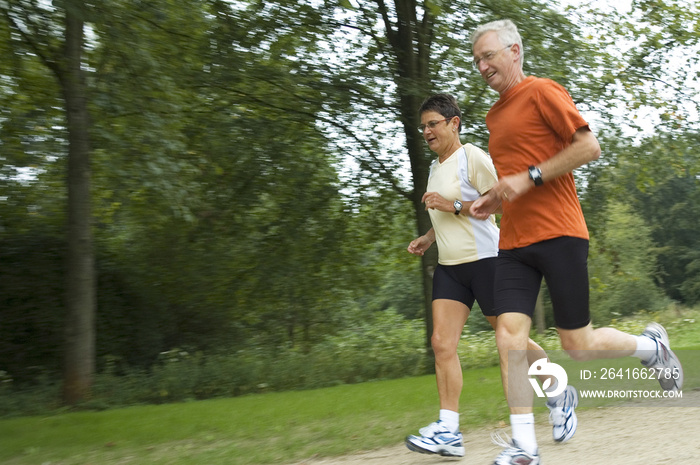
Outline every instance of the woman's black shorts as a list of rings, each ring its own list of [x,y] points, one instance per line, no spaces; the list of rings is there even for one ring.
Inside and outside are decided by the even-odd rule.
[[[494,281],[497,257],[493,257],[457,265],[438,265],[433,276],[433,300],[442,299],[454,300],[464,303],[470,310],[476,299],[484,315],[495,316],[494,305]]]

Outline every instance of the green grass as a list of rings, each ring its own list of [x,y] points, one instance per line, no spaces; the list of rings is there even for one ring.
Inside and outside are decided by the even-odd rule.
[[[405,435],[434,419],[438,407],[434,376],[398,379],[314,390],[254,395],[238,398],[120,409],[101,412],[69,413],[46,417],[27,417],[0,421],[0,463],[9,465],[32,464],[70,465],[87,464],[143,464],[210,465],[225,464],[250,465],[296,463],[311,457],[335,456],[399,443]],[[466,432],[507,420],[507,408],[502,392],[498,367],[466,371],[461,416],[462,430]],[[544,418],[546,408],[536,398],[536,414]],[[592,408],[601,404],[588,402]]]
[[[312,390],[261,394],[234,398],[152,406],[133,407],[97,412],[81,412],[0,420],[0,463],[6,465],[45,464],[50,465],[121,464],[216,465],[220,464],[257,465],[296,463],[312,457],[336,456],[400,443],[404,436],[435,419],[439,404],[433,375]],[[464,432],[498,424],[507,420],[508,411],[501,386],[498,366],[465,371],[461,408],[461,425]],[[685,316],[666,323],[674,347],[684,364],[687,389],[700,387],[700,322]],[[535,399],[535,414],[545,419],[546,408]],[[630,358],[620,363],[639,365]]]
[[[100,412],[69,413],[47,417],[27,417],[0,421],[0,464],[82,464],[89,463],[112,464],[267,464],[292,463],[314,456],[331,456],[395,444],[416,428],[433,420],[437,410],[437,397],[433,375],[305,391],[263,394],[236,398],[154,406],[136,407]],[[462,413],[464,430],[505,420],[507,408],[502,393],[498,367],[465,372],[465,391]]]

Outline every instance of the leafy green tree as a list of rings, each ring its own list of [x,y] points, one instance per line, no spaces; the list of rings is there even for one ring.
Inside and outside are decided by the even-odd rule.
[[[65,329],[64,400],[71,404],[89,397],[95,366],[94,333],[95,297],[95,279],[90,192],[90,144],[89,129],[90,125],[87,101],[86,77],[83,66],[84,25],[87,11],[83,2],[76,0],[65,0],[59,8],[30,1],[2,5],[6,30],[10,31],[10,47],[16,61],[33,61],[37,59],[56,79],[63,103],[67,141],[67,225],[66,303],[67,315]]]
[[[664,132],[647,137],[638,144],[624,144],[618,139],[605,141],[603,150],[615,156],[609,156],[609,164],[597,167],[589,179],[589,188],[583,204],[593,236],[603,235],[609,225],[604,205],[611,199],[623,199],[648,225],[658,256],[659,271],[654,277],[667,296],[682,303],[692,304],[697,301],[693,289],[698,276],[693,264],[698,243],[695,232],[700,225],[697,199],[700,183],[696,175],[700,161],[694,149],[698,135],[692,131],[684,134],[669,134]]]
[[[117,274],[126,273],[128,287],[139,290],[153,313],[146,321],[158,321],[161,329],[151,348],[188,345],[206,349],[235,345],[244,346],[256,331],[262,340],[279,342],[303,340],[296,332],[307,332],[329,318],[316,310],[321,299],[333,294],[336,285],[318,286],[333,273],[320,265],[324,260],[333,264],[339,231],[344,228],[344,207],[338,191],[338,182],[325,138],[314,122],[323,102],[310,98],[313,83],[322,78],[279,56],[294,53],[300,37],[271,23],[255,3],[192,2],[159,8],[156,4],[108,18],[96,30],[109,41],[97,49],[100,66],[97,71],[102,116],[96,125],[100,140],[111,150],[100,151],[100,181],[111,188],[100,193],[100,218],[105,231],[99,235],[106,248],[123,253],[111,259]],[[283,108],[291,98],[283,89],[297,89],[298,100],[292,112]],[[152,283],[151,292],[138,283]],[[130,87],[134,75],[139,81]]]
[[[659,249],[659,263],[661,271],[658,281],[669,297],[689,305],[700,302],[697,285],[700,280],[698,265],[698,250],[700,250],[700,242],[697,233],[700,222],[700,181],[696,176],[686,175],[659,180],[659,184],[651,188],[639,201],[643,215],[652,226],[652,236]]]
[[[269,342],[307,344],[336,329],[342,312],[330,311],[352,300],[349,292],[369,274],[357,257],[343,257],[354,206],[345,203],[324,132],[316,123],[323,104],[313,86],[324,79],[301,63],[280,58],[315,46],[271,21],[255,22],[270,16],[253,3],[246,12],[218,2],[144,4],[138,10],[117,1],[91,9],[90,46],[86,59],[91,97],[95,218],[99,276],[97,354],[123,356],[128,362],[147,365],[164,349],[185,345],[203,349],[244,346],[258,334]],[[29,118],[27,126],[18,128],[4,123],[2,130],[17,135],[15,165],[23,165],[22,138],[53,141],[58,150],[35,144],[36,158],[43,161],[38,175],[27,187],[8,174],[6,182],[27,198],[43,189],[60,191],[65,187],[62,130],[40,136]],[[23,112],[17,92],[6,92],[2,97],[13,103],[10,111]],[[30,223],[17,212],[17,227],[8,233],[15,234]],[[288,109],[290,97],[283,89],[295,89],[295,106]],[[62,207],[60,194],[51,206],[60,217]],[[36,65],[44,80],[56,84],[46,70]],[[50,129],[63,127],[60,113]],[[13,198],[2,207],[18,206],[20,201]],[[50,307],[62,309],[58,299]]]
[[[630,207],[617,201],[611,200],[605,211],[606,222],[604,231],[591,241],[590,265],[591,305],[593,315],[601,324],[620,316],[626,316],[642,310],[651,311],[659,310],[666,302],[661,291],[655,284],[657,269],[656,261],[658,252],[653,243],[650,227],[646,225],[640,216],[634,213]]]
[[[540,2],[495,4],[478,1],[463,1],[450,3],[408,0],[376,1],[355,4],[347,1],[327,2],[317,6],[313,25],[298,16],[302,29],[316,35],[316,41],[327,48],[319,50],[321,56],[293,57],[317,69],[325,78],[314,87],[321,92],[327,112],[321,114],[321,124],[332,130],[333,139],[343,151],[357,163],[358,182],[387,186],[409,201],[416,219],[416,233],[423,234],[431,227],[428,215],[420,201],[425,190],[431,158],[416,127],[419,122],[417,111],[422,101],[432,92],[443,91],[455,94],[463,104],[465,133],[468,140],[486,148],[486,136],[483,120],[486,112],[496,97],[472,68],[468,35],[478,24],[499,17],[510,17],[520,24],[528,45],[528,71],[542,73],[553,69],[565,84],[587,81],[587,74],[594,71],[592,66],[581,72],[581,63],[596,63],[592,60],[571,61],[572,56],[595,56],[598,52],[586,46],[574,26],[562,13]],[[436,250],[432,249],[422,259],[424,314],[427,326],[426,345],[432,332],[431,303],[432,271],[436,264]],[[285,8],[288,2],[270,2],[269,14],[289,13]],[[595,94],[589,88],[581,85],[580,100]],[[292,107],[299,101],[293,97],[286,106]],[[295,23],[287,17],[286,24]]]
[[[639,283],[619,270],[632,270],[640,280],[652,275],[674,299],[697,299],[697,248],[687,232],[695,230],[696,209],[698,160],[693,154],[692,114],[681,102],[697,95],[692,89],[693,54],[673,77],[670,93],[657,86],[670,83],[665,64],[697,44],[697,37],[673,17],[678,12],[692,28],[697,19],[679,10],[683,3],[636,2],[629,16],[583,8],[565,10],[543,3],[465,1],[275,2],[201,0],[137,2],[118,0],[86,5],[23,0],[2,3],[0,48],[10,59],[0,61],[0,111],[2,244],[28,277],[36,270],[22,260],[17,244],[53,243],[37,261],[53,271],[68,246],[60,247],[66,221],[70,143],[62,82],[36,51],[64,51],[65,19],[74,14],[87,25],[81,59],[89,127],[92,186],[90,195],[98,271],[96,356],[149,366],[161,351],[181,347],[210,351],[285,345],[304,352],[326,337],[369,320],[373,312],[395,311],[409,318],[425,316],[430,336],[431,271],[436,261],[435,249],[420,261],[404,251],[408,241],[431,226],[421,201],[432,157],[416,129],[419,103],[430,93],[441,90],[458,96],[464,113],[464,140],[488,148],[483,116],[497,97],[472,68],[468,35],[478,23],[509,16],[519,24],[525,42],[526,72],[561,81],[599,130],[606,151],[601,161],[577,172],[593,237],[594,291],[619,296],[637,292]],[[634,139],[614,122],[625,104],[630,112],[664,107],[671,101],[659,138]],[[633,250],[621,261],[609,251],[628,240],[643,240],[649,232],[661,272],[643,268]],[[62,309],[65,303],[52,292],[41,292],[32,304],[55,331],[60,319],[47,308]],[[651,230],[636,238],[612,231],[611,217],[634,229],[641,217]],[[623,39],[642,44],[619,52],[605,48]],[[608,207],[612,199],[628,199],[633,211]],[[45,290],[66,288],[54,277]],[[47,356],[59,350],[54,347],[36,352]]]

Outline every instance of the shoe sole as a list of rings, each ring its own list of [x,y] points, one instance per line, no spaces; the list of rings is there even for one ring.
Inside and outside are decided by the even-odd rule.
[[[438,455],[448,457],[463,457],[465,453],[464,449],[462,446],[461,451],[457,448],[453,446],[437,446],[435,451],[419,446],[411,442],[408,437],[405,441],[406,447],[411,451],[425,454]],[[451,449],[458,449],[456,450],[449,450]]]
[[[565,435],[561,438],[554,438],[555,442],[560,443],[564,443],[571,439],[575,434],[577,429],[578,421],[575,411],[573,414],[572,412],[573,424],[573,428]]]
[[[679,375],[678,379],[673,379],[672,375],[668,378],[662,378],[661,376],[662,372],[657,373],[658,377],[657,379],[662,389],[666,391],[672,391],[676,392],[682,390],[683,380],[684,378],[682,365],[677,357],[670,347],[670,341],[667,332],[663,326],[657,323],[651,323],[645,330],[643,334],[647,332],[651,327],[651,331],[659,334],[658,340],[655,336],[653,339],[658,343],[660,342],[667,353],[672,366],[677,366]],[[660,367],[652,366],[652,368],[667,368],[664,366]],[[643,362],[641,363],[646,366],[651,366],[646,364]]]
[[[577,429],[578,420],[575,411],[573,411],[577,407],[579,402],[579,398],[577,390],[572,386],[571,387],[575,396],[575,400],[572,405],[572,416],[574,425],[572,429],[560,439],[554,438],[555,442],[560,443],[564,443],[571,439],[574,436]]]

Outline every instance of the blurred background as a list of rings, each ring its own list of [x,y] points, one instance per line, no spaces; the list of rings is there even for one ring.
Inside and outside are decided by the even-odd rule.
[[[553,79],[565,85],[601,142],[603,157],[575,172],[591,236],[590,280],[594,323],[603,325],[640,312],[683,311],[700,303],[699,56],[700,12],[696,1],[591,2],[388,0],[227,1],[223,0],[2,0],[0,9],[0,394],[9,398],[32,392],[33,401],[3,403],[6,412],[89,401],[112,405],[228,396],[424,374],[433,369],[429,347],[431,272],[436,263],[436,249],[421,259],[406,253],[408,243],[431,226],[421,201],[432,157],[417,130],[419,104],[432,92],[455,94],[463,110],[463,140],[487,150],[486,112],[497,98],[473,68],[469,34],[479,23],[508,17],[518,25],[524,41],[526,73]],[[464,333],[473,348],[468,363],[475,367],[497,363],[492,335],[477,310]],[[545,288],[536,328],[541,333],[552,327]]]

